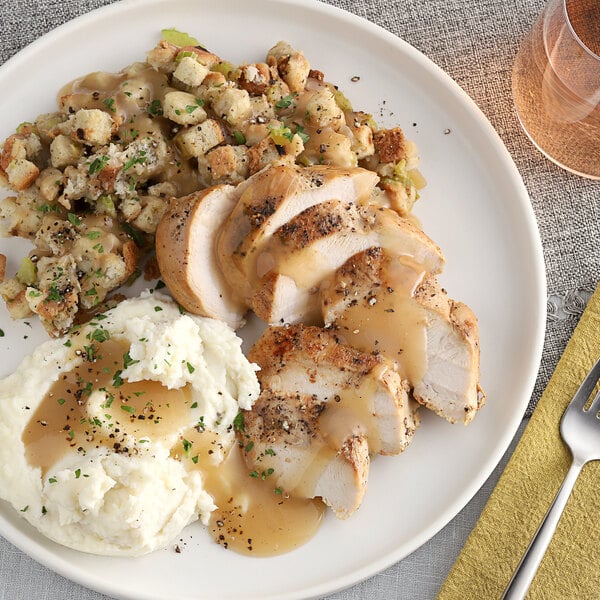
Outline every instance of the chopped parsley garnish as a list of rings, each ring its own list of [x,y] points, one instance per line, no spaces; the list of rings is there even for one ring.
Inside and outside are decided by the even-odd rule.
[[[124,381],[121,376],[122,372],[122,370],[118,370],[114,373],[113,378],[112,385],[115,387],[119,387],[123,385]]]
[[[274,491],[276,494],[280,495],[284,492],[283,491],[281,487],[276,487],[274,490]]]
[[[62,405],[67,401],[63,398],[59,398],[58,397],[57,402],[59,405]]]
[[[81,471],[79,468],[75,470],[75,478],[78,479],[79,479],[81,475]]]
[[[295,135],[296,133],[301,139],[303,143],[304,144],[305,144],[309,141],[310,137],[307,133],[305,133],[304,129],[305,128],[300,125],[296,125]]]
[[[90,231],[85,234],[85,237],[92,240],[96,239],[101,236],[101,232],[99,231]]]
[[[55,477],[51,477],[48,479],[48,483],[53,484],[57,482],[57,479]]]
[[[114,97],[109,97],[103,100],[103,104],[107,107],[108,110],[112,112],[116,112],[115,105],[114,107],[115,101]]]
[[[147,161],[146,151],[140,151],[139,155],[135,156],[130,159],[124,164],[122,168],[122,173],[130,169],[136,164],[143,164]]]
[[[236,144],[241,145],[246,143],[246,138],[243,133],[237,130],[236,129],[233,133],[234,139],[236,143]]]
[[[197,464],[199,459],[199,457],[200,456],[196,455],[195,456],[191,458],[192,462],[195,464]]]
[[[256,470],[254,470],[249,473],[250,477],[257,478],[261,477],[260,478],[261,480],[265,480],[266,478],[274,473],[274,469],[273,468],[269,468],[265,471],[263,471],[259,474]]]
[[[76,226],[78,226],[82,224],[82,220],[78,216],[73,213],[69,212],[67,215],[69,222]]]
[[[104,155],[94,159],[90,165],[88,171],[89,175],[93,175],[103,170],[109,160],[109,156]]]
[[[124,369],[125,369],[132,365],[136,364],[140,362],[139,360],[135,360],[131,358],[129,351],[127,351],[123,356],[123,365]]]
[[[131,414],[131,413],[135,412],[135,407],[128,405],[121,405],[120,407],[122,410]]]
[[[47,294],[47,299],[51,301],[55,301],[58,302],[62,300],[63,296],[56,284],[57,283],[52,283]]]
[[[151,115],[156,116],[162,116],[163,114],[163,110],[162,105],[160,100],[156,99],[150,103],[148,107],[148,111]]]
[[[236,416],[233,421],[233,426],[235,431],[244,432],[245,430],[244,418],[244,414],[242,412],[238,412]]]
[[[93,362],[96,358],[96,354],[97,350],[95,346],[93,344],[89,346],[83,346],[83,349],[86,355],[88,361]]]
[[[204,102],[202,99],[197,99],[195,104],[193,105],[186,105],[185,109],[188,114],[192,114],[196,109],[202,106],[203,106]]]
[[[189,452],[193,444],[193,442],[191,442],[184,438],[182,441],[183,448],[186,456],[190,455],[189,454]]]
[[[159,312],[163,310],[163,308],[159,306],[155,306],[154,309],[155,312]]]
[[[187,368],[190,374],[191,374],[195,371],[195,367],[188,362],[187,363]]]
[[[275,107],[280,109],[285,108],[289,108],[292,103],[294,98],[298,95],[297,92],[295,92],[291,94],[282,98],[275,103]]]
[[[107,341],[110,337],[110,332],[107,330],[100,328],[96,328],[91,335],[91,339],[92,339],[100,343]]]
[[[250,452],[253,448],[254,447],[254,443],[253,441],[249,441],[247,445],[246,445],[244,449],[246,453]]]

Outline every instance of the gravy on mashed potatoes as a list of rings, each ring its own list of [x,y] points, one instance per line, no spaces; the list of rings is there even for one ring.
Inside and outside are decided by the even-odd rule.
[[[199,518],[206,525],[216,506],[205,485],[202,469],[195,468],[199,462],[209,462],[212,469],[224,459],[235,442],[234,421],[240,409],[250,409],[259,392],[254,365],[250,364],[241,351],[241,341],[229,327],[215,320],[180,313],[179,307],[166,296],[145,292],[141,297],[125,301],[64,337],[46,342],[25,358],[15,373],[0,381],[0,496],[12,504],[35,527],[54,541],[78,550],[105,555],[141,555],[167,545],[185,526]]]

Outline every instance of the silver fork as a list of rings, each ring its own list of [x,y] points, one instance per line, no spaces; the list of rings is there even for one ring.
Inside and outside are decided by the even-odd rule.
[[[589,408],[585,407],[600,377],[600,358],[589,372],[577,391],[562,417],[560,427],[561,436],[572,452],[572,462],[561,487],[516,570],[502,597],[503,600],[516,600],[524,598],[530,586],[558,524],[559,520],[581,470],[586,463],[593,460],[600,460],[600,419],[598,415],[600,408],[600,392],[597,393]]]

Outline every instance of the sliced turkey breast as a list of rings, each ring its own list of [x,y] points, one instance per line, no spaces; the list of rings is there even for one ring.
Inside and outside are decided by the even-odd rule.
[[[236,329],[241,326],[247,308],[230,287],[218,266],[215,251],[215,239],[221,227],[238,200],[238,190],[232,185],[219,185],[215,187],[172,200],[156,231],[156,254],[161,276],[177,301],[187,310],[193,313],[219,319]]]
[[[217,249],[219,264],[229,283],[249,304],[257,278],[257,261],[265,244],[276,230],[307,208],[333,198],[356,203],[370,198],[379,177],[372,172],[361,168],[339,168],[328,166],[301,167],[286,165],[275,165],[266,168],[239,185],[240,199],[219,234]]]
[[[413,395],[421,403],[452,422],[462,421],[466,424],[472,420],[477,411],[485,403],[485,396],[479,384],[479,375],[480,353],[478,323],[476,317],[471,308],[448,297],[435,278],[429,278],[415,291],[415,299],[424,307],[427,317],[427,366],[422,378],[414,383]]]
[[[331,507],[338,518],[346,518],[359,507],[366,490],[370,461],[367,441],[362,436],[350,434],[337,445],[325,439],[321,432],[320,417],[327,404],[311,395],[277,393],[264,388],[251,411],[244,411],[244,451],[247,465],[259,475],[269,476],[285,494],[307,498],[321,497],[326,504]]]
[[[317,323],[321,321],[318,291],[322,282],[331,275],[352,256],[370,247],[381,246],[398,257],[398,261],[413,265],[424,273],[439,273],[444,263],[444,257],[439,247],[415,225],[392,210],[372,203],[360,204],[350,203],[334,199],[309,207],[276,230],[257,258],[257,274],[261,279],[257,282],[252,300],[252,308],[259,317],[271,324],[287,322]]]
[[[326,324],[335,326],[342,341],[366,352],[380,352],[395,362],[400,373],[412,386],[415,399],[451,422],[469,422],[483,403],[484,398],[479,387],[479,342],[477,319],[466,305],[451,300],[432,275],[423,279],[422,274],[399,263],[395,257],[378,246],[360,253],[348,260],[322,288],[321,295],[323,315]]]
[[[318,327],[295,325],[293,326],[268,328],[250,350],[249,358],[261,367],[258,376],[262,387],[277,393],[290,393],[315,397],[325,402],[319,421],[321,433],[328,440],[333,440],[336,448],[352,433],[366,437],[371,454],[397,454],[404,450],[411,440],[416,427],[414,409],[408,397],[408,386],[394,370],[392,362],[384,357],[364,353],[340,343],[334,332]]]

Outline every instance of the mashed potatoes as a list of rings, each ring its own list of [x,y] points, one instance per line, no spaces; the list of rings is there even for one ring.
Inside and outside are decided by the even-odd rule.
[[[240,409],[249,409],[260,392],[254,369],[241,352],[241,341],[224,323],[181,313],[178,306],[164,295],[145,293],[139,298],[125,301],[64,338],[46,342],[24,360],[16,372],[0,382],[0,495],[46,536],[64,545],[87,552],[110,555],[140,555],[167,545],[186,525],[199,518],[206,523],[215,505],[204,484],[203,465],[220,463],[234,442],[234,420]]]

